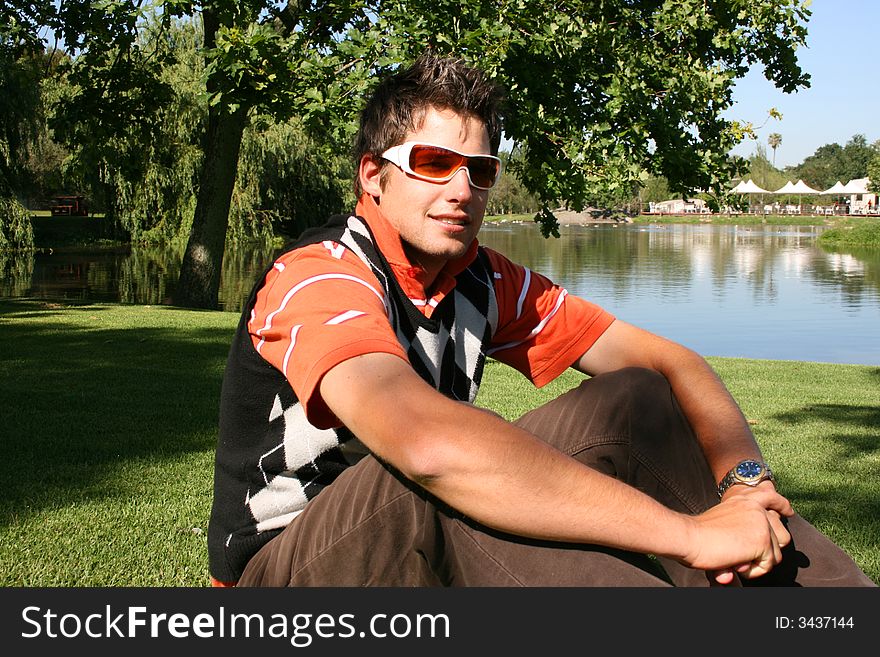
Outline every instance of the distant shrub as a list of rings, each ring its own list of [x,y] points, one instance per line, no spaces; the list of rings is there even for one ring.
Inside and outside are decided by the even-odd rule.
[[[880,248],[880,220],[872,219],[865,220],[851,220],[845,224],[826,230],[819,238],[819,243],[830,246],[858,246]]]

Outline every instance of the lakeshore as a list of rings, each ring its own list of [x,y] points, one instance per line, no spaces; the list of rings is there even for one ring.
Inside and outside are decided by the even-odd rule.
[[[728,214],[722,213],[706,214],[684,213],[677,214],[661,213],[643,213],[633,216],[593,211],[576,212],[569,210],[553,212],[560,226],[567,225],[587,225],[633,223],[658,223],[669,224],[678,223],[731,224],[754,225],[764,224],[777,225],[817,225],[832,226],[848,219],[859,219],[863,217],[815,215],[755,214]],[[534,221],[534,214],[522,213],[518,214],[485,216],[485,221],[503,223],[530,223]]]

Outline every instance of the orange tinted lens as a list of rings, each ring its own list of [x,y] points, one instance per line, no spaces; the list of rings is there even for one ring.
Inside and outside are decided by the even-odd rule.
[[[434,179],[444,179],[454,173],[464,162],[464,158],[456,153],[439,147],[417,145],[411,149],[409,165],[412,171],[419,175]]]
[[[485,188],[489,188],[493,186],[497,176],[499,166],[497,161],[487,157],[473,156],[468,159],[467,166],[472,183],[476,186]]]

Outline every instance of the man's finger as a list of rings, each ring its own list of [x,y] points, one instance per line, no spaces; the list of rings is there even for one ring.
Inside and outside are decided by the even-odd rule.
[[[774,511],[769,511],[767,513],[769,522],[775,536],[777,543],[780,548],[784,547],[791,542],[791,536],[785,524],[779,514]]]

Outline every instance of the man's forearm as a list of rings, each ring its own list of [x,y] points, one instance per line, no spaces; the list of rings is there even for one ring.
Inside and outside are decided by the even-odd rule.
[[[762,459],[760,449],[744,415],[732,396],[720,379],[703,358],[692,352],[682,358],[688,362],[662,372],[669,382],[671,388],[694,432],[717,482],[739,461],[748,458]]]

